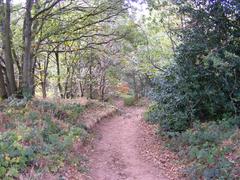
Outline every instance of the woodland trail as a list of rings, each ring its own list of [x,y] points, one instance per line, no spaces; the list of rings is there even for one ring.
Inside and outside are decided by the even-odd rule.
[[[140,127],[145,109],[144,107],[124,107],[122,103],[118,103],[118,107],[121,109],[122,113],[110,119],[107,119],[99,123],[96,128],[96,137],[93,143],[91,152],[89,156],[90,162],[89,161],[90,171],[87,177],[88,180],[120,180],[124,179],[131,180],[164,180],[168,179],[163,175],[161,170],[156,167],[150,162],[145,161],[140,152],[141,151],[139,147],[144,145],[143,140],[145,135]]]

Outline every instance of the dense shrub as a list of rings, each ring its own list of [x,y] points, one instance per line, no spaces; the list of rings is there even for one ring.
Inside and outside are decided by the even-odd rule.
[[[34,150],[30,147],[24,147],[22,143],[22,139],[19,135],[14,132],[8,132],[0,134],[0,178],[14,178],[18,177],[20,171],[22,170],[33,160],[34,156]]]
[[[51,113],[55,112],[57,108],[57,104],[56,104],[52,102],[46,101],[36,100],[32,102],[32,105],[36,108],[44,112],[48,112]]]
[[[56,140],[61,132],[61,130],[59,126],[51,120],[51,117],[47,116],[45,118],[44,117],[45,125],[43,129],[42,134],[43,140],[47,143],[55,143],[56,141]]]
[[[222,55],[224,58],[217,57],[212,55],[204,60],[206,65],[200,66],[192,70],[185,69],[185,73],[183,67],[180,67],[176,64],[166,70],[166,72],[162,74],[157,78],[154,79],[155,88],[154,86],[152,97],[156,103],[151,109],[149,115],[151,121],[159,121],[161,126],[164,131],[176,131],[180,132],[190,128],[194,121],[199,120],[203,122],[219,119],[223,119],[227,116],[231,119],[240,113],[239,106],[239,101],[240,95],[238,90],[240,87],[240,76],[234,72],[240,72],[240,57],[225,51]],[[210,67],[210,63],[214,63]],[[217,60],[221,62],[216,63]],[[239,122],[239,118],[236,122]]]
[[[235,25],[238,21],[239,15],[237,8],[240,4],[235,0],[227,2],[223,1],[205,1],[201,2],[195,1],[188,2],[184,1],[179,1],[179,7],[180,11],[190,18],[187,22],[188,28],[184,29],[180,32],[182,37],[182,41],[177,50],[175,58],[175,63],[172,64],[162,72],[153,81],[154,86],[152,96],[156,104],[149,114],[151,120],[157,119],[160,123],[161,127],[164,131],[173,131],[181,132],[192,126],[194,121],[199,121],[204,122],[225,119],[226,116],[230,118],[235,117],[240,115],[240,57],[239,28]]]
[[[77,162],[77,160],[74,156],[73,147],[74,143],[83,142],[88,138],[88,133],[81,124],[76,121],[84,109],[80,104],[67,104],[61,103],[57,104],[53,102],[35,100],[30,102],[24,107],[19,108],[9,107],[4,108],[4,113],[12,120],[4,123],[4,128],[9,130],[8,132],[0,133],[0,179],[13,179],[19,177],[19,174],[23,172],[27,172],[28,167],[34,167],[36,171],[42,166],[40,162],[44,162],[44,168],[49,171],[55,173],[66,164],[70,164],[73,160],[79,165],[79,169],[81,169],[81,162]]]
[[[135,103],[135,97],[131,95],[124,95],[122,96],[124,103],[124,105],[127,106],[133,106]]]
[[[184,26],[179,33],[181,39],[181,43],[177,48],[173,63],[158,74],[153,80],[153,86],[151,96],[155,103],[151,106],[147,115],[147,120],[158,123],[160,128],[160,133],[170,138],[170,147],[177,152],[182,157],[190,161],[191,167],[187,172],[195,179],[235,179],[233,171],[234,163],[226,158],[227,153],[233,150],[233,146],[225,147],[221,145],[222,141],[230,137],[238,126],[240,128],[240,61],[239,20],[240,14],[239,7],[240,3],[236,0],[226,1],[190,1],[180,0],[176,2],[180,11],[186,19]]]
[[[84,108],[79,104],[67,104],[60,106],[58,112],[57,110],[58,115],[60,115],[59,119],[62,119],[69,122],[74,123],[82,112],[83,112]],[[63,115],[65,115],[65,117],[60,117]]]
[[[170,139],[168,145],[171,149],[179,154],[184,160],[186,162],[191,164],[189,168],[185,171],[194,179],[200,179],[202,176],[206,179],[220,179],[218,178],[227,179],[234,179],[234,165],[227,157],[228,154],[233,151],[233,144],[226,145],[222,145],[222,142],[227,139],[232,138],[238,127],[229,125],[228,129],[224,124],[218,124],[214,122],[209,123],[202,123],[204,124],[195,123],[193,129],[190,129]]]
[[[66,121],[72,123],[74,123],[82,112],[84,111],[84,107],[77,103],[65,103],[67,104],[62,103],[58,104],[54,102],[46,101],[35,100],[32,102],[32,106],[43,113],[47,114],[51,116],[53,116],[52,115],[58,119]],[[31,113],[29,114],[34,116],[34,113]]]

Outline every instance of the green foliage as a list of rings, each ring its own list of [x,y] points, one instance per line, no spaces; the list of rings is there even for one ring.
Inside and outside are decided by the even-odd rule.
[[[40,111],[45,112],[53,113],[54,112],[57,110],[57,105],[55,103],[48,101],[44,101],[36,100],[32,102],[33,106],[40,110]]]
[[[161,126],[164,131],[181,132],[192,126],[195,121],[199,121],[203,122],[208,121],[223,120],[227,115],[231,120],[233,116],[238,119],[240,112],[240,95],[238,90],[240,87],[240,55],[238,50],[240,46],[236,33],[237,27],[233,24],[237,22],[233,18],[233,23],[229,23],[228,15],[235,16],[235,5],[226,11],[224,8],[229,8],[230,4],[225,5],[219,1],[210,2],[206,1],[201,6],[196,2],[189,3],[185,2],[179,3],[181,13],[186,13],[189,17],[188,25],[192,28],[182,29],[182,43],[178,48],[175,59],[175,63],[171,65],[162,72],[153,81],[154,86],[152,96],[156,103],[155,107],[155,111],[150,111],[156,115],[148,115],[152,118],[157,118]],[[223,38],[232,40],[222,45]],[[191,26],[193,22],[198,22],[199,26]],[[223,23],[215,23],[215,21],[220,21]],[[222,29],[221,33],[216,29]],[[196,7],[200,9],[195,10]],[[214,18],[208,18],[212,16]]]
[[[135,97],[131,95],[122,95],[122,96],[124,103],[125,106],[133,106],[135,103]]]
[[[158,123],[159,121],[159,109],[161,108],[158,108],[157,104],[153,104],[151,105],[150,105],[147,112],[145,112],[144,117],[144,119],[148,121],[149,122],[154,123]]]
[[[200,123],[195,124],[193,129],[190,129],[176,136],[171,138],[169,141],[168,147],[179,154],[187,162],[195,162],[185,171],[193,178],[198,179],[202,177],[209,179],[213,178],[218,179],[220,178],[225,179],[234,178],[233,173],[234,167],[233,163],[226,158],[226,155],[233,151],[232,145],[225,146],[221,145],[223,140],[229,139],[236,132],[236,128],[230,127],[226,128],[225,124],[218,124],[214,122],[209,122],[211,123],[199,124]]]
[[[23,97],[27,99],[28,100],[29,100],[33,97],[32,92],[33,91],[29,88],[25,87],[24,86],[22,90],[23,94],[22,92]]]
[[[0,179],[6,177],[13,178],[17,178],[19,174],[29,166],[31,166],[37,169],[39,168],[36,162],[44,160],[45,162],[45,167],[49,172],[55,173],[67,163],[70,163],[74,157],[73,155],[68,155],[72,153],[74,143],[80,141],[84,142],[89,136],[83,125],[78,123],[76,121],[85,108],[79,104],[70,104],[62,103],[56,104],[55,102],[35,100],[30,102],[28,106],[16,109],[16,108],[9,107],[4,109],[4,113],[12,120],[3,125],[7,126],[11,123],[11,131],[0,134]],[[76,162],[76,164],[81,164],[81,162]]]
[[[24,169],[33,160],[34,156],[34,152],[32,148],[30,147],[24,147],[22,143],[22,139],[19,135],[14,132],[7,132],[0,134],[0,178],[9,177],[15,178],[18,177],[20,171]]]
[[[54,154],[47,156],[47,157],[49,161],[48,166],[49,171],[53,173],[57,173],[60,168],[64,166],[64,159],[65,161],[64,157],[63,157],[58,154]]]
[[[239,92],[240,86],[240,55],[239,50],[240,46],[239,39],[239,2],[235,0],[229,1],[181,1],[175,1],[179,8],[179,13],[184,16],[186,21],[180,32],[178,32],[181,36],[181,43],[177,48],[173,63],[159,72],[157,77],[152,80],[153,87],[151,96],[155,103],[149,110],[146,116],[148,120],[159,124],[161,134],[170,137],[170,147],[191,162],[192,166],[188,172],[195,179],[234,179],[233,172],[232,172],[234,164],[226,158],[227,153],[234,149],[231,147],[222,147],[221,142],[229,137],[240,124],[240,96]]]
[[[30,111],[28,114],[28,119],[32,121],[33,122],[34,122],[40,118],[40,114],[38,112],[34,111]]]
[[[45,122],[46,123],[44,128],[42,132],[42,136],[44,141],[47,143],[56,143],[56,141],[58,137],[58,133],[62,132],[61,131],[61,130],[56,123],[55,123],[50,119],[52,118],[48,116],[44,118]]]
[[[42,112],[46,113],[50,116],[52,116],[52,115],[58,119],[72,123],[76,123],[75,122],[80,115],[84,110],[84,107],[79,104],[75,103],[71,104],[57,104],[53,102],[45,101],[39,101],[35,100],[34,102],[33,100],[33,106],[38,110]]]
[[[190,68],[185,67],[180,67],[177,65],[172,66],[162,75],[154,80],[155,86],[153,96],[154,100],[158,103],[155,106],[156,112],[152,111],[150,113],[155,113],[156,118],[152,115],[148,115],[158,119],[163,130],[168,131],[176,131],[180,132],[185,130],[191,126],[195,120],[206,121],[220,119],[224,119],[225,116],[234,117],[239,113],[239,95],[237,89],[240,88],[240,79],[236,75],[240,68],[240,57],[226,52],[221,55],[225,58],[220,59],[223,63],[213,68],[213,65],[209,65],[213,60],[213,55],[205,58],[205,64],[200,67],[194,68],[194,66]]]
[[[58,112],[56,113],[60,113],[60,117],[62,112],[64,115],[65,113],[65,120],[69,121],[70,122],[74,123],[75,119],[76,121],[77,119],[82,112],[83,112],[84,108],[79,104],[67,104],[65,105],[64,105],[60,107]],[[61,117],[60,118],[61,120]]]
[[[83,140],[87,138],[88,136],[88,134],[86,130],[80,127],[78,127],[74,126],[70,128],[69,132],[69,136],[70,136],[74,137],[72,138],[79,137]]]

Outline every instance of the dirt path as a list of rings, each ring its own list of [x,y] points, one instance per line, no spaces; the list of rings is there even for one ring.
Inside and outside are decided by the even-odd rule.
[[[144,112],[145,108],[143,107],[124,107],[120,104],[118,104],[122,111],[121,115],[116,116],[110,119],[108,119],[98,124],[96,128],[96,134],[97,138],[94,139],[92,151],[89,158],[90,170],[87,180],[120,180],[124,179],[131,180],[163,180],[168,179],[162,175],[160,170],[152,165],[151,163],[145,161],[141,155],[140,150],[141,142],[143,138],[144,134],[141,130],[141,126],[142,116]]]

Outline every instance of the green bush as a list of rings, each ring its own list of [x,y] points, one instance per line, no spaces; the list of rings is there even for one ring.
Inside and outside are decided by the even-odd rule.
[[[33,166],[36,170],[39,169],[37,161],[45,160],[45,168],[51,172],[56,173],[66,163],[72,162],[74,157],[73,146],[75,140],[85,141],[90,136],[82,124],[78,124],[76,121],[85,108],[79,104],[56,104],[51,102],[33,101],[29,107],[15,109],[13,108],[5,108],[4,112],[12,120],[4,126],[11,126],[11,131],[0,134],[0,179],[6,178],[11,179],[17,178],[29,165]],[[65,122],[58,121],[60,120]]]
[[[35,154],[32,148],[30,147],[25,147],[21,144],[21,140],[22,140],[20,136],[13,132],[6,132],[1,134],[0,135],[0,178],[8,177],[9,178],[14,178],[18,177],[19,173],[30,163],[31,163],[34,158],[34,154]]]
[[[51,120],[51,117],[47,116],[44,119],[45,123],[44,130],[43,128],[42,134],[43,140],[47,143],[53,143],[57,141],[57,138],[61,132],[61,130],[59,126]]]
[[[33,122],[34,122],[40,118],[40,114],[39,113],[34,111],[30,111],[28,114],[28,119],[32,121]]]
[[[48,165],[48,167],[47,167],[49,171],[53,173],[57,173],[57,172],[60,168],[64,166],[64,164],[65,158],[62,156],[58,154],[50,154],[47,156],[48,162],[49,160]]]
[[[187,23],[188,28],[178,32],[181,36],[181,42],[177,48],[173,62],[161,72],[152,81],[153,89],[151,96],[157,105],[154,111],[149,112],[155,114],[149,116],[154,120],[156,115],[163,131],[178,132],[182,132],[191,127],[195,121],[207,122],[210,121],[223,120],[227,114],[229,119],[240,115],[240,55],[239,50],[240,46],[238,34],[238,30],[234,25],[237,21],[238,17],[237,13],[239,4],[236,0],[228,1],[201,1],[201,3],[197,1],[184,1],[180,0],[177,4],[181,13],[188,16],[189,20]],[[225,44],[221,43],[224,37],[226,39],[233,39]],[[197,23],[199,26],[192,26],[193,23]],[[226,29],[223,31],[218,31],[218,29]]]
[[[135,103],[135,97],[131,95],[124,95],[122,96],[124,103],[124,105],[127,106],[133,106]]]
[[[201,179],[202,177],[205,179],[234,179],[234,172],[234,167],[233,163],[229,161],[226,157],[227,154],[233,151],[232,146],[222,146],[221,144],[223,140],[227,139],[232,137],[235,132],[237,128],[232,127],[226,128],[225,124],[218,124],[215,122],[211,122],[202,124],[198,123],[195,123],[193,128],[181,133],[179,133],[175,136],[174,136],[169,140],[168,147],[179,154],[188,164],[193,164],[187,168],[186,173],[190,175],[194,179]],[[195,163],[189,163],[193,161]]]
[[[60,111],[65,113],[66,115],[66,120],[72,123],[74,123],[82,112],[83,112],[84,108],[79,104],[67,104],[65,105],[64,105],[60,107]]]
[[[36,100],[34,101],[33,102],[33,106],[40,110],[44,112],[52,113],[56,111],[57,107],[57,104],[53,103],[53,102]]]

